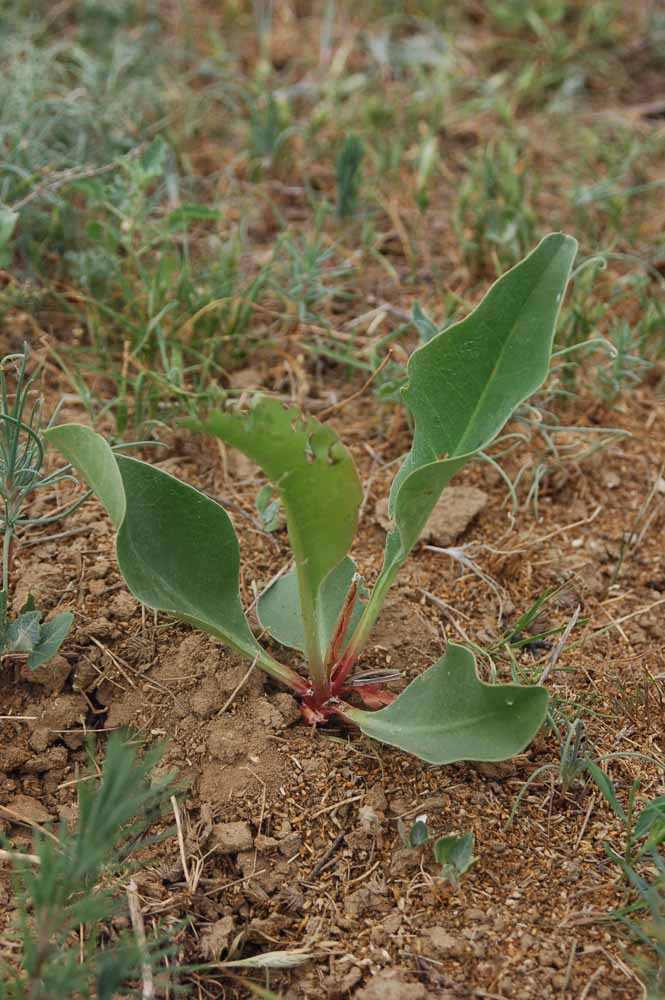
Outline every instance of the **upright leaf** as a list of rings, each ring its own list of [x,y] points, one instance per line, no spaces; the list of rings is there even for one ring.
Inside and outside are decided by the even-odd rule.
[[[402,395],[416,422],[412,447],[394,481],[390,501],[390,512],[397,526],[387,541],[386,565],[402,560],[415,544],[439,496],[453,475],[476,453],[490,444],[518,405],[537,389],[547,375],[557,317],[577,247],[576,240],[558,233],[546,237],[533,252],[494,284],[480,304],[467,318],[436,335],[412,354],[408,364],[408,381]]]
[[[297,578],[297,574],[292,571],[278,578],[260,597],[257,604],[257,613],[260,623],[281,644],[305,652],[305,639]],[[324,651],[328,650],[337,622],[357,569],[356,564],[350,557],[346,557],[325,579],[319,592],[319,612],[318,619],[320,648]],[[362,612],[363,604],[358,594],[346,631],[347,636],[359,619]]]
[[[325,578],[346,556],[354,536],[362,494],[361,484],[353,460],[332,429],[292,408],[285,409],[278,401],[260,395],[255,397],[248,412],[215,412],[202,423],[189,422],[189,426],[212,434],[239,449],[258,464],[277,488],[285,511],[289,536],[295,557],[310,666],[314,669],[321,656],[319,640],[317,607],[320,587]]]
[[[459,878],[469,870],[477,859],[473,858],[474,836],[472,832],[461,835],[445,835],[437,839],[434,845],[434,853],[435,859],[442,867],[442,876],[456,887],[459,883]]]
[[[616,789],[612,781],[599,766],[590,760],[586,760],[585,765],[586,769],[590,774],[598,788],[618,817],[626,823],[627,818],[624,810],[616,795]]]
[[[28,657],[27,663],[30,669],[35,670],[52,658],[61,646],[70,630],[74,617],[71,612],[62,612],[41,626],[38,642]]]
[[[544,721],[548,699],[546,691],[541,686],[491,685],[478,680],[474,655],[463,647],[449,642],[444,656],[409,685],[391,705],[377,712],[367,712],[353,708],[344,708],[344,714],[368,736],[411,753],[432,764],[447,764],[463,760],[496,761],[510,758],[521,751],[533,738]]]

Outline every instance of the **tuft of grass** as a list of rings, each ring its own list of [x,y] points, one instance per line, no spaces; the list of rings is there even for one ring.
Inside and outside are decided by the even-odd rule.
[[[336,159],[336,163],[337,213],[340,219],[347,219],[354,215],[356,211],[361,180],[361,167],[364,154],[364,145],[358,136],[350,135],[345,138]]]
[[[535,216],[532,204],[537,174],[531,167],[518,145],[505,139],[490,144],[475,161],[471,163],[461,185],[456,208],[455,223],[461,246],[472,270],[479,274],[497,275],[518,261],[534,241]]]

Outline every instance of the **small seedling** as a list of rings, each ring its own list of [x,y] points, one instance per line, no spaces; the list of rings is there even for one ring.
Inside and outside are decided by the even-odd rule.
[[[8,620],[8,610],[10,579],[17,541],[17,532],[52,523],[65,517],[80,505],[80,500],[45,517],[31,518],[24,509],[36,491],[50,488],[70,477],[66,468],[45,476],[42,471],[45,449],[44,442],[43,398],[34,392],[33,385],[39,370],[27,375],[28,351],[27,346],[21,354],[9,355],[0,361],[0,497],[3,538],[2,561],[2,588],[0,592],[0,656],[19,653],[28,655],[28,667],[35,669],[45,663],[57,652],[70,629],[74,617],[68,612],[62,612],[44,624],[31,595],[15,620]]]
[[[474,837],[472,831],[462,835],[446,835],[438,838],[434,844],[434,853],[435,859],[442,867],[442,877],[453,885],[456,890],[459,886],[460,877],[468,871],[477,860],[473,855]]]
[[[419,152],[415,186],[415,193],[416,202],[420,210],[424,212],[429,204],[429,189],[432,177],[438,162],[438,144],[436,136],[430,136],[424,142]]]
[[[424,814],[417,817],[409,828],[400,817],[398,820],[397,826],[401,841],[406,848],[417,848],[422,846],[427,843],[430,838],[430,833],[427,824],[427,815]]]
[[[473,856],[474,835],[470,832],[462,835],[445,835],[435,839],[432,845],[435,861],[442,866],[441,877],[452,884],[457,890],[460,877],[467,872],[478,859]],[[400,817],[397,826],[401,841],[405,848],[415,849],[423,847],[432,840],[432,834],[427,823],[428,816],[424,814],[417,817],[409,828]]]
[[[631,752],[618,752],[593,758],[589,756],[587,750],[585,726],[580,718],[569,724],[565,739],[551,711],[547,710],[548,720],[560,743],[560,760],[558,764],[545,764],[536,769],[530,776],[516,798],[507,825],[511,824],[529,788],[533,782],[546,772],[554,772],[558,777],[562,796],[567,796],[577,783],[587,775],[591,778],[613,809],[616,815],[626,824],[628,856],[632,849],[632,824],[634,799],[640,783],[634,783],[629,796],[629,810],[627,816],[620,804],[613,784],[599,765],[604,761],[626,758],[638,758],[662,766],[658,760],[643,754]],[[665,817],[665,807],[660,805],[660,800],[656,799],[653,804],[656,816],[661,808]],[[647,813],[640,825],[640,831],[646,831]]]
[[[262,527],[267,532],[273,532],[277,530],[279,523],[280,501],[274,497],[274,490],[271,484],[267,484],[258,494],[256,500],[256,508],[261,520]]]
[[[355,213],[362,174],[361,167],[364,154],[364,145],[357,136],[351,135],[345,139],[336,159],[337,213],[340,219],[350,218]]]
[[[149,464],[113,453],[103,436],[75,423],[51,429],[47,436],[75,466],[103,502],[117,531],[116,552],[121,572],[137,599],[217,636],[300,696],[304,718],[314,725],[336,715],[373,738],[438,765],[466,759],[497,761],[521,752],[540,728],[548,705],[545,687],[481,683],[472,651],[450,642],[443,657],[395,698],[375,678],[353,675],[389,589],[419,538],[434,507],[451,478],[494,439],[518,405],[540,387],[548,372],[556,320],[576,250],[575,239],[554,233],[496,283],[470,316],[438,333],[411,355],[403,398],[415,421],[415,439],[392,484],[389,511],[394,525],[387,538],[383,565],[366,601],[358,568],[348,554],[355,533],[363,491],[353,460],[331,427],[265,396],[255,396],[248,410],[220,410],[187,425],[238,448],[258,464],[273,484],[284,511],[296,567],[269,586],[257,603],[258,620],[274,640],[304,653],[308,677],[281,663],[256,642],[242,608],[239,591],[239,549],[235,531],[224,508],[202,493]],[[355,693],[365,702],[373,711],[362,710],[349,702]]]
[[[635,806],[640,784],[639,778],[633,781],[629,790],[626,810],[620,803],[616,787],[609,776],[594,762],[588,761],[587,766],[588,773],[624,827],[625,833],[625,845],[623,861],[627,866],[636,862],[645,855],[657,850],[665,840],[665,796],[658,797],[650,801],[641,811],[637,812]],[[614,852],[606,846],[609,855],[616,859]]]
[[[608,857],[622,872],[637,898],[626,907],[612,912],[611,916],[621,921],[645,951],[633,960],[645,983],[654,991],[647,994],[653,1000],[662,998],[662,988],[665,983],[665,860],[662,854],[662,846],[665,841],[665,796],[659,796],[647,802],[641,810],[635,809],[640,785],[639,779],[633,781],[629,790],[625,810],[621,803],[616,785],[608,775],[596,764],[588,762],[587,770],[597,787],[623,825],[625,837],[623,853],[619,853],[606,841],[603,846]],[[648,914],[646,919],[632,920],[632,914]]]
[[[585,733],[583,721],[578,719],[568,725],[568,731],[565,739],[560,739],[560,760],[558,764],[546,764],[539,767],[531,774],[520,791],[512,808],[507,826],[511,824],[530,786],[542,775],[547,772],[558,774],[562,795],[566,796],[586,769],[587,759],[585,752]],[[559,737],[558,727],[556,731]]]

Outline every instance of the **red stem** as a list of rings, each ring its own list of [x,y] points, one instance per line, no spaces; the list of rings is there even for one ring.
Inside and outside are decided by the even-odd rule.
[[[333,669],[331,677],[331,692],[332,696],[337,696],[344,684],[356,661],[356,657],[351,653],[347,652]]]

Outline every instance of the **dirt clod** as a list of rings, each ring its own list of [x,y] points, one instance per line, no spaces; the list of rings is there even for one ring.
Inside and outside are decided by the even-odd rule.
[[[290,726],[302,719],[297,700],[287,693],[279,693],[271,698],[271,702],[277,709],[282,717],[285,728]]]
[[[214,825],[212,832],[212,846],[217,853],[225,855],[251,850],[253,843],[253,837],[251,829],[247,822],[228,822]]]
[[[424,538],[434,544],[445,547],[453,544],[467,529],[473,520],[486,506],[489,497],[485,492],[475,487],[467,486],[457,486],[446,489],[434,509],[424,533]]]
[[[21,679],[31,684],[41,685],[48,693],[59,694],[63,689],[71,671],[71,666],[63,656],[57,654],[46,663],[34,670],[27,666],[27,662],[22,665],[21,674]]]
[[[464,942],[449,933],[443,926],[435,926],[428,929],[427,934],[427,942],[439,956],[452,957],[458,957],[462,955],[465,949]]]
[[[9,800],[6,804],[8,810],[11,810],[9,817],[11,821],[22,819],[35,822],[41,824],[51,821],[53,817],[40,801],[31,796],[20,794]]]
[[[489,496],[478,488],[470,486],[454,486],[446,489],[433,511],[422,537],[431,543],[445,547],[452,545],[466,530],[474,519],[486,506]],[[391,530],[392,524],[388,514],[388,498],[382,498],[375,504],[375,515],[378,522],[386,531]]]
[[[421,983],[407,983],[400,977],[388,972],[383,972],[376,975],[361,989],[354,994],[354,1000],[430,1000],[431,995]]]
[[[219,959],[222,953],[228,949],[230,941],[235,929],[235,923],[232,916],[228,915],[217,921],[202,934],[200,941],[200,952],[203,958],[211,961],[215,961]]]

